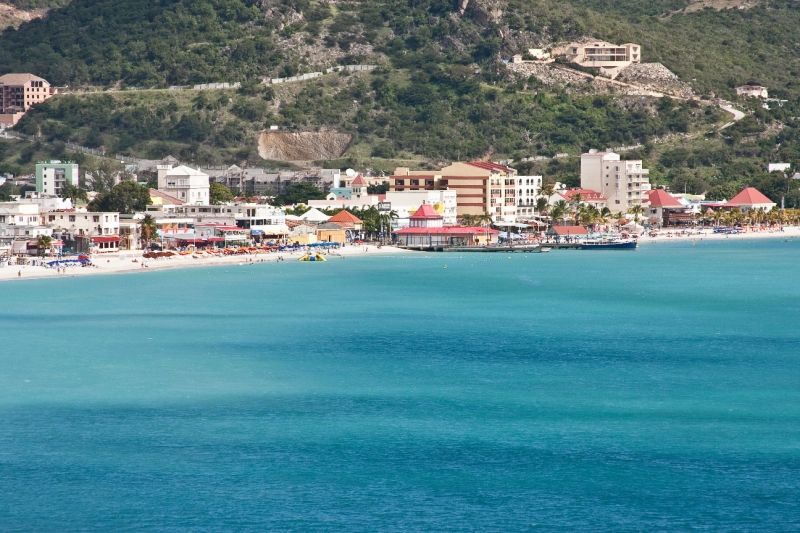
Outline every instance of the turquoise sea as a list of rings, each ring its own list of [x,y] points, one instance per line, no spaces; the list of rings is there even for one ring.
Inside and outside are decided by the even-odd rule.
[[[527,531],[798,531],[800,527],[800,242],[777,240],[650,244],[634,252],[554,251],[549,254],[439,254],[332,259],[325,263],[293,262],[0,283],[0,532]]]

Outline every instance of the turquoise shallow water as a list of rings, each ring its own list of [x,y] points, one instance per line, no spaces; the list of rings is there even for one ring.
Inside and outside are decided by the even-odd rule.
[[[635,252],[557,252],[527,255],[445,254],[209,268],[0,284],[0,531],[552,531],[798,531],[800,520],[800,242],[773,241],[646,245]]]

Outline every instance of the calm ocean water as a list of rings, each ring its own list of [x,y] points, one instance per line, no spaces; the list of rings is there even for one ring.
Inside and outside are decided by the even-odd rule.
[[[0,284],[0,531],[268,532],[272,531],[798,531],[800,519],[800,240],[647,245],[634,252],[555,252],[548,254],[453,254],[335,259],[323,264],[293,262]]]

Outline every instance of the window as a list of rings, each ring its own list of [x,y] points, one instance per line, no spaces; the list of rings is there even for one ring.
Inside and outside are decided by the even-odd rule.
[[[620,204],[620,201],[619,200],[615,200],[615,204]]]
[[[75,215],[70,215],[69,217],[69,221],[71,222],[75,222],[76,220],[76,219]]]
[[[93,222],[98,222],[100,221],[100,217],[97,215],[96,215],[91,218],[93,218]]]

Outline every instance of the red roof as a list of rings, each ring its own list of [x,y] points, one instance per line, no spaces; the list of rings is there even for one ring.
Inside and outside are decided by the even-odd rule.
[[[606,201],[602,194],[598,192],[593,190],[577,188],[573,188],[566,191],[561,192],[562,196],[564,196],[567,200],[571,201],[573,197],[577,194],[581,194],[584,200],[601,201]]]
[[[450,234],[495,234],[499,233],[498,231],[487,227],[448,226],[443,227],[432,228],[426,227],[410,227],[399,230],[395,233],[402,234],[423,234],[427,235]]]
[[[334,223],[338,222],[351,223],[362,223],[362,221],[354,215],[344,209],[336,214],[331,217],[328,221]]]
[[[560,236],[573,235],[588,235],[587,229],[582,226],[577,226],[572,225],[568,226],[553,226],[552,229],[553,232]]]
[[[466,164],[486,170],[502,172],[508,172],[513,170],[508,167],[489,162],[484,162],[476,161],[474,162],[467,162]]]
[[[416,219],[443,219],[443,216],[439,215],[435,210],[430,204],[422,204],[414,214],[409,218]]]
[[[755,188],[751,187],[747,187],[725,204],[725,207],[735,207],[740,206],[747,207],[755,205],[760,205],[767,204],[776,205],[771,200]]]
[[[652,207],[670,208],[671,207],[682,208],[684,207],[678,200],[673,197],[663,189],[657,189],[649,192],[649,200]]]
[[[114,236],[108,235],[110,236],[100,236],[92,237],[90,238],[91,242],[118,242],[120,241],[120,237],[116,235],[112,235]]]
[[[367,182],[359,175],[351,182],[351,186],[354,185],[367,185]]]

